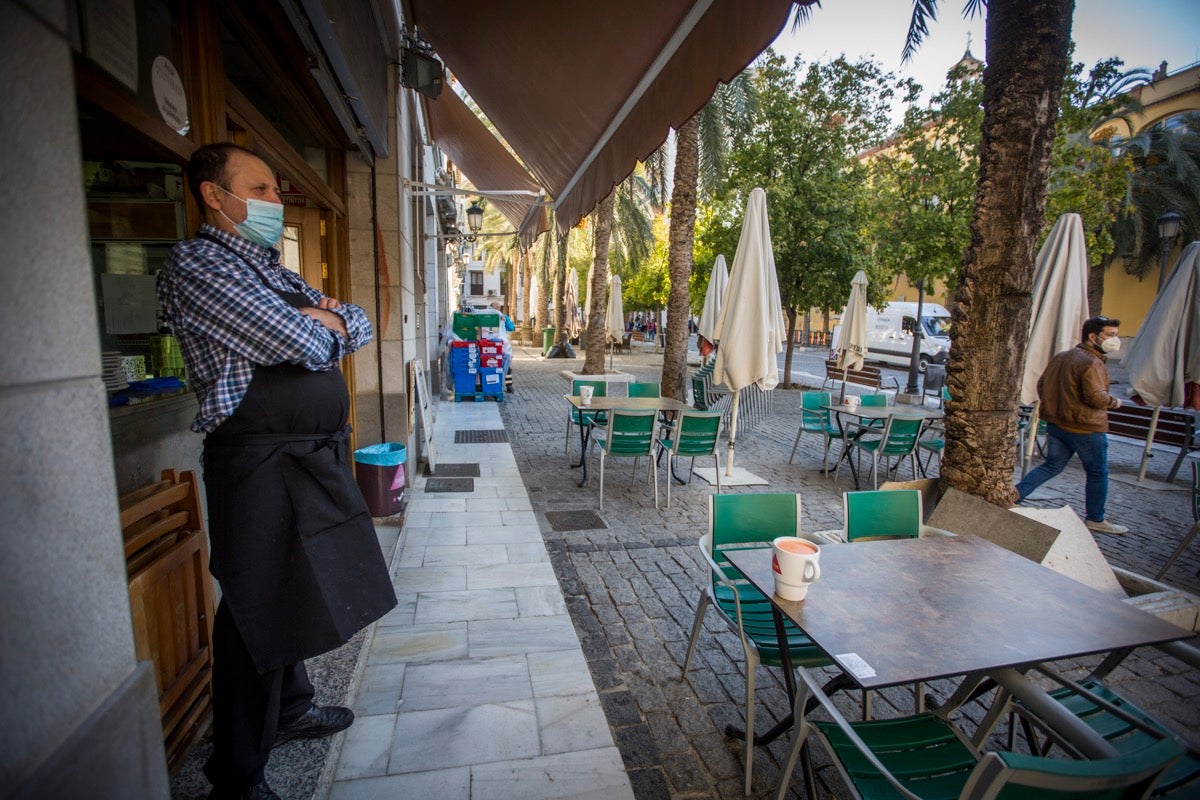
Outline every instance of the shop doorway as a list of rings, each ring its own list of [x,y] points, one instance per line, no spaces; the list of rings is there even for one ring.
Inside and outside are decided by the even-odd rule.
[[[326,241],[324,220],[320,209],[287,205],[285,209],[285,220],[284,235],[281,244],[281,258],[284,266],[300,275],[310,286],[327,294],[328,264],[326,253]]]

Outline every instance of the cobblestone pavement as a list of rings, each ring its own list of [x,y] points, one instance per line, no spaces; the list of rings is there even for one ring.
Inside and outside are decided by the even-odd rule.
[[[542,361],[537,350],[517,347],[514,365],[515,392],[501,407],[502,418],[609,723],[638,798],[741,798],[743,777],[741,744],[722,735],[727,723],[741,724],[745,686],[741,642],[710,614],[689,673],[680,675],[697,599],[706,571],[697,553],[697,540],[706,527],[708,485],[700,478],[673,488],[671,509],[657,510],[648,483],[632,480],[630,467],[623,462],[607,470],[602,529],[553,531],[545,512],[598,510],[598,483],[578,489],[579,472],[565,466],[566,408],[562,396],[571,388],[561,371],[582,369],[583,359]],[[818,474],[823,444],[816,436],[803,436],[793,465],[787,460],[799,422],[799,392],[776,390],[772,415],[738,440],[735,463],[768,480],[769,487],[736,487],[725,491],[796,491],[802,495],[802,524],[805,531],[841,528],[841,495],[851,483],[844,471],[839,485]],[[1138,447],[1114,442],[1110,449],[1112,472],[1108,518],[1131,527],[1129,535],[1096,537],[1110,563],[1152,576],[1191,523],[1183,477],[1171,489],[1130,485],[1128,477],[1136,478]],[[1186,735],[1196,738],[1200,725],[1200,672],[1154,650],[1131,658],[1109,676],[1109,682]],[[755,727],[763,732],[787,710],[786,693],[777,670],[759,668]],[[1075,464],[1031,499],[1029,505],[1052,507],[1066,503],[1081,513],[1083,473]],[[787,736],[756,752],[753,790],[756,797],[773,795],[787,751]],[[616,358],[615,367],[642,380],[659,380],[662,356],[638,349]],[[1167,583],[1200,594],[1200,548],[1187,552],[1166,576]],[[874,703],[877,717],[910,712],[910,690],[884,690]],[[826,789],[845,794],[837,775],[819,748],[814,748],[819,779]],[[939,680],[928,687],[935,698],[946,699],[954,684]],[[857,697],[837,697],[847,714],[855,713]],[[977,722],[984,709],[968,705],[963,714]],[[1065,671],[1077,676],[1085,673],[1090,661]],[[792,796],[804,796],[798,776],[793,782]],[[1151,470],[1165,473],[1160,455]],[[578,454],[578,434],[571,444]]]

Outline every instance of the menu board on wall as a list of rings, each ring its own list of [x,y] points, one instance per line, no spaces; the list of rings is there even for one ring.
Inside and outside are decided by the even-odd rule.
[[[137,18],[134,0],[85,0],[84,5],[84,45],[87,56],[134,92],[138,92],[138,59]]]

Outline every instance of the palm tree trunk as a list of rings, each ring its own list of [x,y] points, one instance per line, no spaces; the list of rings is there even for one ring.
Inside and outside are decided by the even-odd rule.
[[[557,239],[557,252],[554,291],[555,311],[554,315],[555,345],[564,345],[567,341],[565,295],[565,283],[567,268],[567,248],[569,231]]]
[[[533,282],[533,271],[532,250],[525,250],[521,252],[522,274],[522,287],[521,318],[528,341],[532,341],[532,321],[530,317],[530,299]]]
[[[687,321],[689,314],[689,281],[694,261],[694,244],[699,158],[699,119],[697,115],[685,122],[676,132],[676,154],[670,216],[668,270],[670,284],[667,308],[667,337],[661,379],[661,394],[680,400],[686,400],[686,362],[688,335]]]
[[[987,9],[987,65],[984,75],[984,115],[979,173],[968,248],[953,301],[952,345],[948,370],[949,389],[952,397],[946,421],[947,443],[942,470],[944,484],[1006,507],[1016,501],[1012,478],[1015,465],[1016,411],[1030,316],[1035,243],[1042,226],[1051,151],[1070,38],[1073,0],[990,0]]]
[[[605,323],[607,304],[608,257],[614,213],[615,190],[599,202],[594,219],[594,263],[588,293],[590,310],[586,324],[586,352],[583,374],[603,374],[606,336]]]
[[[533,340],[536,346],[542,341],[541,331],[549,325],[549,312],[551,288],[550,277],[550,271],[552,240],[552,233],[547,233],[541,241],[541,261],[538,272],[538,298],[536,326],[533,332]]]

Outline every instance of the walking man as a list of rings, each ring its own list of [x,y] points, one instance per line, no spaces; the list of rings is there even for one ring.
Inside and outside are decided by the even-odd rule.
[[[178,244],[158,278],[158,297],[179,341],[200,407],[191,429],[205,435],[202,458],[211,540],[210,571],[221,584],[222,598],[213,622],[213,751],[204,769],[214,788],[209,798],[279,798],[264,780],[270,749],[292,739],[328,736],[350,726],[354,714],[346,707],[316,707],[303,660],[337,647],[395,605],[395,597],[368,510],[351,473],[348,458],[348,394],[338,360],[368,343],[374,334],[362,308],[323,295],[281,265],[275,245],[283,233],[283,210],[273,170],[253,153],[228,143],[199,147],[187,165],[188,186],[205,218],[196,238]]]
[[[1045,461],[1016,485],[1019,501],[1023,500],[1039,486],[1062,472],[1073,454],[1078,455],[1086,474],[1085,494],[1086,526],[1092,531],[1111,534],[1123,534],[1129,531],[1126,527],[1107,521],[1105,511],[1108,487],[1107,442],[1108,419],[1107,410],[1121,407],[1121,401],[1109,393],[1110,382],[1105,359],[1120,350],[1119,321],[1099,316],[1084,321],[1081,344],[1053,356],[1038,382],[1041,418],[1047,422],[1047,453]]]

